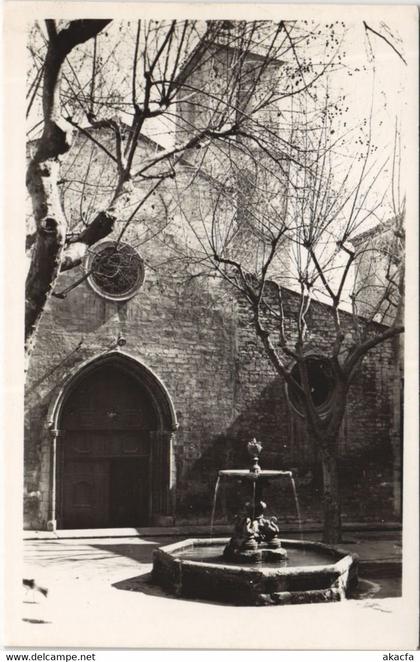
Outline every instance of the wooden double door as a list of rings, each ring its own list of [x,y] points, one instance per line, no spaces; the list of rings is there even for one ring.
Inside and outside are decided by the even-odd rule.
[[[121,430],[110,433],[103,431],[75,432],[67,433],[63,441],[63,481],[62,508],[63,528],[88,528],[131,527],[147,525],[149,519],[150,499],[150,445],[147,441],[147,434],[138,434]],[[127,445],[132,449],[137,446],[137,452],[124,453],[124,449]]]
[[[151,512],[152,444],[153,430],[157,423],[152,401],[146,389],[131,375],[106,365],[88,375],[69,397],[64,409],[62,434],[60,438],[59,489],[60,509],[59,526],[66,529],[87,528],[132,527],[144,526],[149,523]]]

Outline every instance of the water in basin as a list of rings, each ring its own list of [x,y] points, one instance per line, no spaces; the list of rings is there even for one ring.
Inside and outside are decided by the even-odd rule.
[[[330,554],[324,553],[318,550],[290,548],[287,548],[288,558],[283,564],[266,562],[262,563],[264,568],[280,569],[284,564],[288,567],[317,566],[321,566],[333,564],[337,560],[338,556],[336,558]],[[211,546],[195,546],[191,548],[183,550],[176,554],[176,558],[187,560],[224,565],[238,566],[238,563],[224,559],[222,555],[224,548],[224,544]],[[240,562],[241,567],[258,569],[258,563],[252,563]]]

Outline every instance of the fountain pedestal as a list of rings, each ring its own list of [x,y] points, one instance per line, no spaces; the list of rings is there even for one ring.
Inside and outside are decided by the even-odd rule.
[[[281,544],[278,522],[276,517],[267,518],[263,515],[267,507],[265,502],[261,499],[262,491],[262,481],[266,474],[259,465],[259,457],[263,446],[254,439],[247,446],[248,454],[250,455],[252,464],[248,472],[243,472],[242,477],[247,478],[253,482],[253,502],[245,504],[244,514],[236,515],[234,533],[224,550],[223,556],[227,561],[256,563],[263,562],[280,563],[287,558],[287,553]]]

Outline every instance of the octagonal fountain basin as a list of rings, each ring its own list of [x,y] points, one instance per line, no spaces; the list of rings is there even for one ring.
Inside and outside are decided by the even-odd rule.
[[[152,580],[171,593],[183,598],[202,599],[240,605],[279,605],[339,601],[345,599],[350,588],[357,584],[358,557],[343,550],[320,543],[296,540],[281,540],[282,545],[287,551],[287,561],[272,563],[251,564],[229,562],[222,556],[224,548],[228,542],[228,537],[207,539],[189,539],[159,548],[154,551]]]

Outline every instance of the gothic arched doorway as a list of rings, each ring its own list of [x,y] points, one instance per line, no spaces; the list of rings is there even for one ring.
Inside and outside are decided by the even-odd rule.
[[[175,414],[165,388],[152,372],[126,355],[116,352],[90,363],[78,372],[63,391],[56,415],[57,460],[56,475],[56,513],[58,528],[65,529],[127,527],[151,526],[159,517],[171,514],[171,492],[173,471],[171,467],[171,437],[176,424]]]

